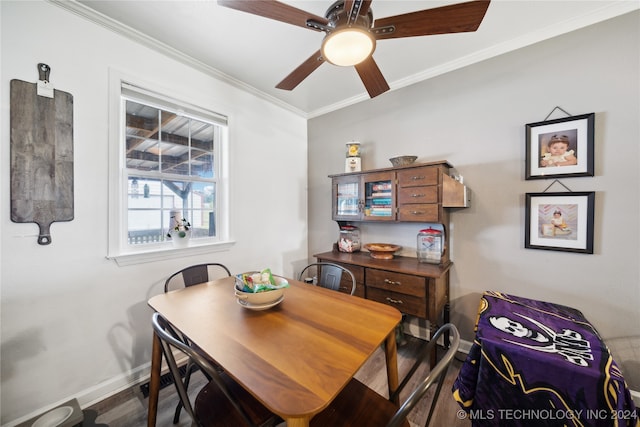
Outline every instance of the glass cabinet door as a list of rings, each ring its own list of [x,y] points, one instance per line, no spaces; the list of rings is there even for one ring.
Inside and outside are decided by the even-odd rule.
[[[395,173],[384,173],[370,174],[365,176],[363,181],[364,191],[364,206],[363,219],[370,221],[394,221],[396,216],[395,207]]]
[[[361,203],[361,180],[360,176],[354,176],[352,177],[345,177],[335,178],[333,182],[334,203],[333,212],[333,220],[358,220],[362,218]]]

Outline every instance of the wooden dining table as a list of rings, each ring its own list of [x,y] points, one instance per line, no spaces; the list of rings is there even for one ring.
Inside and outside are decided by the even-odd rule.
[[[401,319],[401,313],[395,308],[383,304],[289,279],[283,301],[270,309],[259,311],[248,309],[237,302],[234,293],[234,277],[229,277],[154,296],[147,302],[220,366],[235,380],[268,408],[287,422],[288,427],[308,426],[312,417],[327,407],[380,345],[384,345],[390,395],[398,386],[397,352],[395,330]],[[154,333],[148,411],[148,426],[155,427],[161,373],[162,353],[158,337]]]

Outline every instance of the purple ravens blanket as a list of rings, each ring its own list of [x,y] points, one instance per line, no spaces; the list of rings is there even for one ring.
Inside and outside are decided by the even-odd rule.
[[[639,413],[635,407],[622,374],[596,330],[579,311],[569,307],[493,292],[485,292],[481,300],[476,327],[476,337],[466,360],[453,386],[453,395],[464,411],[461,416],[470,418],[474,427],[486,426],[631,427],[640,427]]]

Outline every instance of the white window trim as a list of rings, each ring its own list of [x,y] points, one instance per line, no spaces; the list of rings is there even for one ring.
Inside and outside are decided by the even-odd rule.
[[[127,213],[127,203],[125,197],[128,188],[124,172],[124,145],[122,141],[121,87],[125,83],[148,89],[174,99],[184,99],[185,97],[157,85],[123,73],[114,69],[109,69],[109,149],[108,232],[108,244],[107,259],[113,259],[119,266],[124,266],[213,252],[227,251],[236,243],[231,237],[229,178],[229,146],[221,146],[221,153],[218,187],[221,191],[217,194],[221,216],[217,216],[218,220],[217,229],[219,235],[216,240],[198,239],[191,240],[189,247],[175,248],[171,242],[152,243],[139,246],[128,245],[123,237],[122,230],[126,223]],[[228,145],[229,137],[223,139]]]

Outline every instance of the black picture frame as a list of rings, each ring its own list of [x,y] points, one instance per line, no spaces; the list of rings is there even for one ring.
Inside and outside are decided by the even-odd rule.
[[[563,192],[559,193],[526,193],[525,230],[525,248],[593,254],[595,192]],[[560,219],[555,212],[559,212]]]
[[[526,180],[568,177],[594,176],[594,140],[595,112],[582,115],[526,124]],[[556,148],[566,150],[565,155],[553,155],[549,151],[552,143]]]

